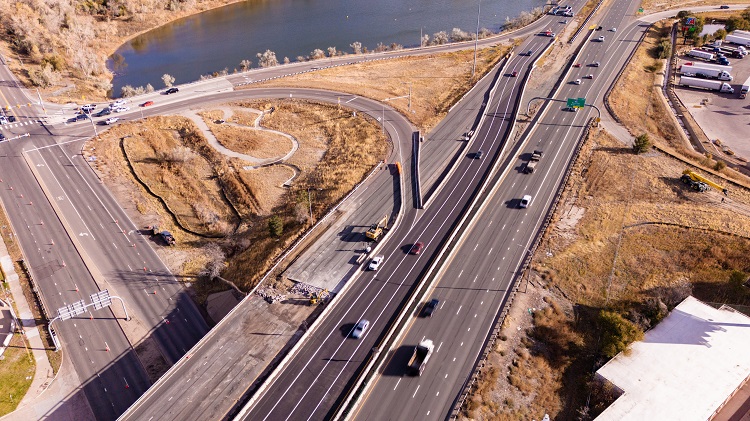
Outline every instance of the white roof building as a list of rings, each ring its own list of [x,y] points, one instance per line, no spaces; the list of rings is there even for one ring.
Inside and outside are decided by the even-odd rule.
[[[711,418],[745,382],[750,375],[750,317],[725,306],[718,310],[699,301],[693,297],[688,297],[681,303],[661,322],[645,334],[642,341],[631,344],[628,354],[620,353],[597,371],[597,375],[609,381],[624,393],[599,416],[596,420],[706,420]]]

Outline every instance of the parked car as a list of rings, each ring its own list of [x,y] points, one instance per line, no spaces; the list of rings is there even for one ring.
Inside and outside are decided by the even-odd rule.
[[[532,196],[530,195],[524,195],[521,200],[519,204],[519,207],[522,208],[527,208],[529,207],[532,200]]]
[[[431,317],[437,308],[439,304],[439,300],[434,298],[426,304],[424,308],[423,315],[426,317]]]
[[[143,103],[140,105],[143,107],[145,107],[151,106],[155,103],[152,101],[147,101]]]
[[[379,255],[375,257],[374,257],[370,263],[368,267],[368,271],[369,270],[375,271],[378,270],[384,259],[384,255]]]
[[[351,336],[355,339],[359,339],[364,333],[368,327],[370,322],[365,319],[363,319],[357,323],[352,331]]]
[[[176,87],[172,87],[168,89],[165,92],[167,95],[179,92],[179,89]]]
[[[113,117],[109,118],[104,122],[108,125],[110,125],[115,123],[120,120],[119,119],[118,117]]]
[[[419,255],[423,249],[424,248],[424,244],[421,242],[417,242],[412,245],[412,246],[409,253],[415,255]]]

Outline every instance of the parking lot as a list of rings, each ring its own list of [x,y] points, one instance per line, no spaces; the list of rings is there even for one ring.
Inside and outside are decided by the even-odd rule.
[[[735,156],[750,160],[750,95],[744,99],[739,99],[740,87],[750,76],[750,54],[742,59],[730,58],[733,80],[729,83],[734,89],[734,93],[722,93],[703,89],[675,86],[675,92],[711,141],[720,140],[722,145],[734,152]],[[702,62],[680,54],[677,68],[686,62]]]

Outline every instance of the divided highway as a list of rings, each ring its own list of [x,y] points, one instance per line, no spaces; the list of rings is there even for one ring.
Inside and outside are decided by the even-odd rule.
[[[520,275],[520,266],[532,245],[552,203],[581,136],[593,111],[589,108],[575,112],[563,110],[565,103],[551,102],[526,142],[515,149],[504,164],[505,172],[498,177],[496,190],[454,251],[426,299],[438,298],[441,304],[430,318],[419,317],[419,311],[415,312],[400,341],[355,414],[356,419],[378,420],[387,419],[439,419],[449,415],[458,396],[471,373],[488,336],[493,329],[498,312],[505,305]],[[640,2],[633,0],[612,5],[597,24],[606,29],[594,32],[579,55],[580,67],[573,67],[555,97],[561,99],[585,97],[588,103],[601,104],[601,99],[645,29],[631,22]],[[433,339],[436,348],[422,377],[407,376],[405,369],[414,346],[425,338]],[[524,174],[523,169],[533,150],[543,150],[544,154],[534,174]],[[526,210],[519,207],[520,197],[530,195],[534,198]],[[600,35],[605,37],[604,42],[595,41]],[[594,74],[594,79],[584,79],[587,74]],[[572,82],[582,78],[581,86]]]

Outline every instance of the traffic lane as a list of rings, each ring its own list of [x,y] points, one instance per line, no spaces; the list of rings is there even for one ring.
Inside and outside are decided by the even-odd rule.
[[[441,204],[430,222],[436,219],[439,221],[451,221],[455,218],[454,214],[458,209],[459,213],[463,208],[468,200],[467,189],[474,184],[474,180],[477,176],[478,171],[486,171],[489,165],[490,160],[462,160],[461,163],[463,170],[456,173],[460,174],[458,182],[460,184],[458,188],[449,190],[442,190],[439,196],[446,196],[445,200],[437,201]],[[274,411],[278,405],[269,406],[264,406],[261,400],[253,409],[250,414],[256,414],[258,417],[262,414],[272,414],[268,411]],[[301,400],[285,396],[291,390],[288,388],[282,392],[282,396],[275,395],[273,398],[266,398],[270,400],[273,399],[273,402],[278,402],[282,399],[286,399],[294,401],[301,402]],[[291,371],[299,373],[294,379],[290,379],[286,381],[277,380],[277,383],[286,384],[293,384],[297,383],[299,377],[303,371],[296,369],[288,369],[284,371],[287,373]],[[403,283],[406,278],[404,275],[408,275],[410,271],[414,269],[414,265],[405,273],[399,273],[399,264],[392,274]],[[429,222],[425,228],[422,227],[427,217],[419,220],[415,228],[418,227],[417,232],[424,232],[429,228],[435,230],[435,223],[431,228]],[[378,318],[384,313],[381,311],[380,315],[375,320],[371,321],[370,335],[373,335],[374,329],[374,325],[378,323]],[[500,147],[496,139],[487,141],[487,146]],[[331,355],[331,351],[336,349],[336,343],[334,346],[325,351],[322,355]],[[445,233],[448,228],[447,224],[444,222],[438,226]],[[457,198],[450,198],[452,191],[456,191],[461,195]],[[396,250],[392,250],[389,254],[394,254],[400,247],[400,245],[395,245]],[[307,366],[317,353],[316,350],[310,360],[303,365]],[[338,326],[333,329],[326,329],[330,336],[334,329],[338,330]],[[314,378],[309,381],[304,382],[304,384],[314,384]],[[390,298],[389,302],[393,302],[394,295],[390,293]],[[396,235],[394,238],[409,237],[402,235]],[[299,395],[300,391],[292,391],[295,396]],[[342,321],[348,316],[344,314],[343,317],[337,320]],[[309,387],[301,393],[307,394],[310,388]],[[502,121],[507,127],[507,119],[502,119]],[[384,287],[391,283],[387,281],[383,283]],[[496,150],[487,150],[491,153],[496,153]],[[315,377],[320,374],[320,370],[314,370],[315,373],[319,373]],[[445,206],[452,201],[453,206]],[[379,335],[383,333],[382,330],[376,333]],[[395,247],[389,244],[388,247]],[[299,354],[306,354],[304,351]],[[512,92],[508,90],[508,95]],[[446,213],[446,215],[441,215],[441,213]],[[351,322],[356,324],[356,320]],[[506,106],[508,101],[506,97]],[[428,239],[428,248],[430,241]],[[336,323],[337,326],[342,323]],[[425,237],[423,235],[417,237]],[[364,317],[364,312],[361,313]],[[498,104],[502,105],[502,102]],[[500,98],[502,99],[502,94]],[[387,305],[384,309],[388,307]],[[291,409],[296,409],[296,407]],[[423,264],[422,271],[424,266]]]

